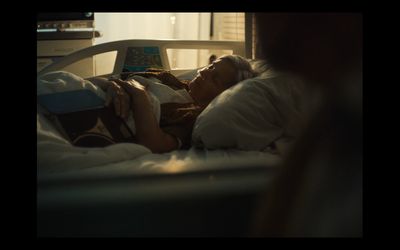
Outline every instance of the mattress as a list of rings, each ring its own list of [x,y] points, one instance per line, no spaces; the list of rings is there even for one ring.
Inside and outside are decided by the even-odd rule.
[[[160,154],[146,154],[135,159],[95,166],[81,169],[79,168],[72,168],[59,173],[45,173],[38,175],[39,181],[53,180],[82,179],[116,178],[133,176],[154,175],[182,174],[216,170],[220,171],[227,170],[249,168],[274,168],[279,166],[282,160],[280,156],[269,152],[249,151],[243,151],[234,149],[218,150],[214,150],[200,149],[193,147],[188,150],[176,150],[168,153]]]

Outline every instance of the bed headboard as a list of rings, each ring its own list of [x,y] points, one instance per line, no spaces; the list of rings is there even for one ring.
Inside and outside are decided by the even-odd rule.
[[[170,67],[168,58],[167,49],[199,49],[222,50],[232,50],[234,54],[245,56],[245,42],[233,41],[214,41],[192,40],[138,40],[135,39],[131,40],[123,40],[96,45],[77,51],[68,55],[56,62],[47,66],[38,73],[38,76],[48,72],[60,70],[70,65],[83,59],[104,53],[116,51],[117,53],[114,67],[112,73],[106,75],[111,75],[120,74],[123,70],[126,56],[130,47],[157,47],[163,68],[169,70],[173,73],[182,73],[180,72],[174,72]]]

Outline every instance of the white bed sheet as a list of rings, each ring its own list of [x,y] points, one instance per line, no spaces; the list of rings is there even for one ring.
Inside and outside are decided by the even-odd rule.
[[[37,172],[39,178],[85,178],[112,177],[147,174],[176,173],[204,170],[265,166],[270,167],[278,165],[281,160],[280,156],[269,152],[251,151],[244,151],[235,149],[215,150],[200,149],[193,147],[189,150],[176,150],[168,153],[160,154],[154,154],[149,150],[143,146],[131,143],[118,144],[103,148],[88,148],[74,147],[60,135],[56,129],[43,116],[38,113],[37,119],[37,145],[38,167]]]
[[[86,178],[113,177],[145,174],[176,173],[205,170],[250,167],[257,167],[261,166],[272,167],[278,166],[281,160],[280,156],[268,152],[252,151],[244,151],[232,149],[226,150],[210,150],[193,148],[189,150],[178,150],[164,154],[153,154],[146,148],[140,145],[134,144],[119,144],[104,148],[93,148],[89,149],[85,148],[74,147],[64,139],[44,117],[43,118],[38,111],[38,177],[41,179],[52,178],[50,179],[63,178]],[[190,73],[195,75],[195,70]]]
[[[214,150],[198,149],[194,147],[188,150],[176,150],[168,153],[160,154],[145,154],[134,159],[90,167],[84,168],[72,167],[69,171],[65,169],[61,172],[47,173],[43,173],[38,176],[40,180],[52,179],[50,180],[63,179],[77,179],[100,178],[113,178],[154,174],[173,174],[212,170],[235,169],[251,168],[256,167],[274,168],[279,166],[282,160],[280,156],[268,152],[250,151],[242,151],[233,149],[221,150]]]

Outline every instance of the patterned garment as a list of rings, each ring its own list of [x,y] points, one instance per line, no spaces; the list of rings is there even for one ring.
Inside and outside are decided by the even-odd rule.
[[[183,104],[177,103],[166,103],[161,105],[161,109],[160,126],[163,131],[174,136],[180,140],[182,144],[183,149],[190,148],[191,144],[191,136],[194,124],[199,114],[201,113],[202,109],[198,106],[192,103]]]

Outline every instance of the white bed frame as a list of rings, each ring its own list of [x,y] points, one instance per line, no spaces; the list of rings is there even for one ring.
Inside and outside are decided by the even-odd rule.
[[[245,42],[235,41],[214,41],[192,40],[139,40],[134,39],[130,40],[123,40],[96,45],[77,51],[68,55],[56,62],[47,66],[38,73],[39,76],[49,72],[61,70],[67,66],[84,59],[90,57],[104,53],[117,51],[117,55],[114,67],[112,73],[101,76],[107,76],[121,74],[127,50],[130,47],[151,46],[155,46],[159,48],[161,57],[162,64],[164,65],[164,69],[169,70],[176,75],[182,73],[188,70],[171,70],[168,58],[167,49],[201,49],[224,50],[232,50],[234,54],[245,56]]]

